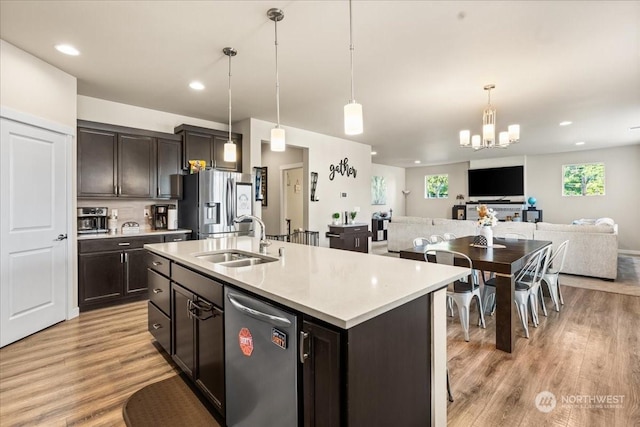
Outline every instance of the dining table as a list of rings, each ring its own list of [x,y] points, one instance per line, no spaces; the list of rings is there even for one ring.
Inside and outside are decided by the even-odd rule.
[[[513,352],[515,341],[515,330],[518,316],[514,302],[515,296],[515,275],[525,264],[529,256],[539,250],[552,244],[551,240],[547,241],[524,239],[493,238],[493,246],[480,245],[476,243],[476,236],[465,236],[447,241],[408,248],[400,251],[400,258],[425,261],[425,251],[440,249],[459,252],[466,255],[471,259],[474,269],[495,273],[496,295],[496,312],[495,316],[496,332],[496,348],[509,353]]]

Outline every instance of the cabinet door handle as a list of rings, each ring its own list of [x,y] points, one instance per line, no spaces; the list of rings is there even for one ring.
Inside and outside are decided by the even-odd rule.
[[[300,332],[299,343],[299,358],[301,363],[304,363],[305,361],[309,356],[309,354],[305,352],[304,345],[306,339],[308,338],[309,334],[303,331]]]
[[[157,266],[162,265],[162,262],[157,261],[153,261],[152,264],[153,266]]]
[[[113,192],[116,196],[118,193],[118,189],[117,185],[114,185],[113,190]]]
[[[120,255],[120,260],[121,264],[124,263],[124,253],[121,252]]]
[[[181,238],[174,238],[173,240],[174,242],[183,241],[183,239]]]
[[[122,243],[118,243],[118,246],[130,246],[130,242],[124,242]]]
[[[163,328],[161,327],[163,326],[159,323],[156,323],[152,325],[153,329],[156,330]]]
[[[161,188],[157,187],[157,196],[160,196],[160,189]]]
[[[125,263],[128,263],[128,252],[127,254],[125,251],[124,256]]]
[[[154,289],[153,288],[153,293],[156,294],[162,293],[163,291],[162,289],[158,288]]]

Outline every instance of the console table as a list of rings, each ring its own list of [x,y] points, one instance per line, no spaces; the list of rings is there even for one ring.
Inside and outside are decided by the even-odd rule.
[[[520,215],[526,208],[526,202],[469,202],[466,206],[466,220],[477,220],[478,218],[477,206],[483,204],[492,209],[497,215],[499,220],[505,220],[508,216],[515,217],[517,212]]]

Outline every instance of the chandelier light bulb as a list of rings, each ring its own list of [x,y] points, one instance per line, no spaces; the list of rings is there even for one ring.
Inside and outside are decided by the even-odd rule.
[[[508,130],[509,138],[510,142],[517,142],[520,138],[520,126],[516,124],[514,124],[508,126]]]
[[[460,131],[460,145],[463,146],[469,146],[470,142],[470,131],[468,130],[464,130]]]

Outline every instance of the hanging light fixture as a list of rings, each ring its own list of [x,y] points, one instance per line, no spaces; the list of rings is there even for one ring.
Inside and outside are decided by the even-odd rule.
[[[225,47],[222,52],[229,57],[229,71],[228,98],[229,104],[228,108],[229,112],[228,140],[224,145],[224,162],[237,162],[237,154],[236,145],[233,141],[231,135],[231,113],[232,109],[231,98],[231,58],[237,55],[237,50],[231,47]]]
[[[353,57],[354,49],[352,23],[352,1],[349,0],[349,17],[350,39],[350,57],[351,79],[351,97],[349,103],[344,106],[344,124],[345,134],[350,135],[357,135],[363,133],[363,120],[362,105],[355,101],[354,90],[354,84]]]
[[[286,146],[285,139],[285,131],[280,126],[279,88],[278,59],[277,23],[284,19],[284,12],[280,9],[276,8],[272,8],[267,11],[267,15],[270,20],[274,21],[275,27],[275,47],[276,69],[276,99],[277,121],[276,127],[271,130],[271,140],[270,145],[271,151],[285,151]]]
[[[520,126],[516,124],[509,125],[507,131],[500,132],[498,136],[498,141],[496,145],[496,132],[495,128],[496,118],[496,110],[491,106],[490,91],[495,88],[495,84],[484,85],[484,90],[488,91],[488,104],[483,113],[483,118],[482,137],[479,135],[471,135],[469,130],[462,130],[459,135],[460,139],[460,146],[465,148],[470,147],[475,150],[479,150],[485,148],[505,148],[514,143],[519,142],[520,132]]]

